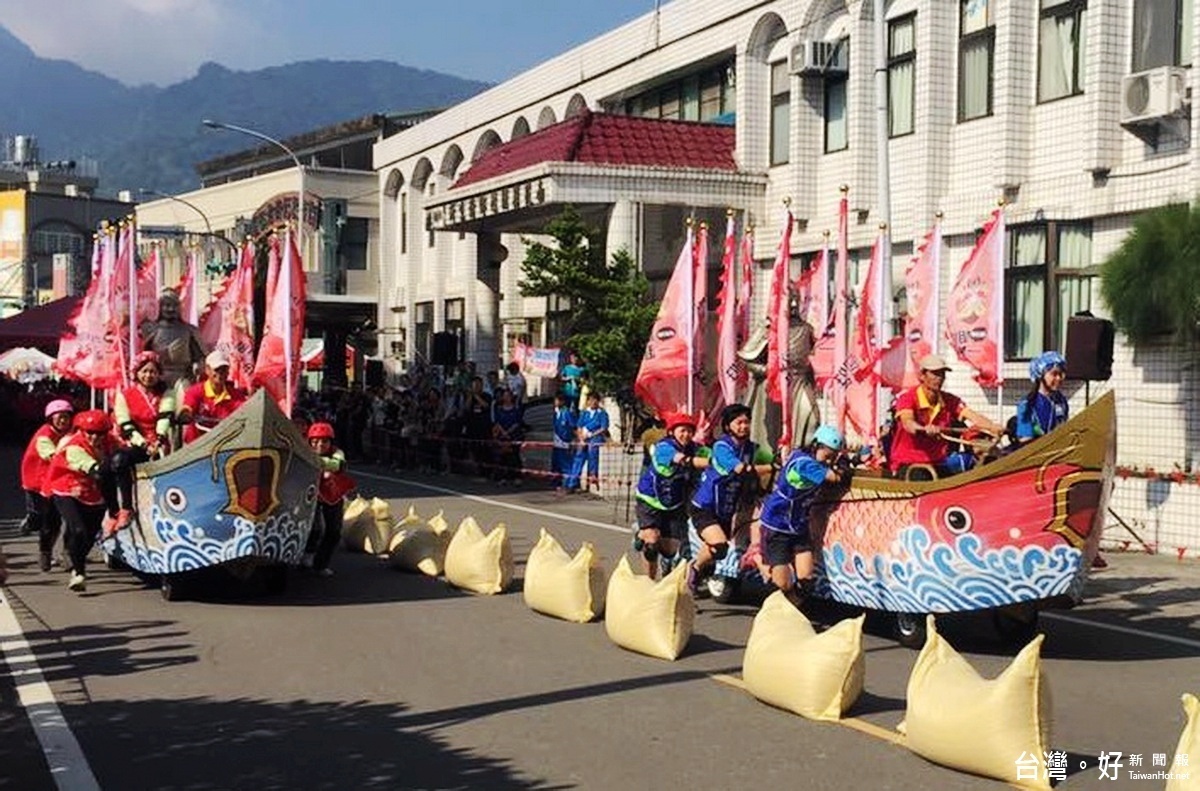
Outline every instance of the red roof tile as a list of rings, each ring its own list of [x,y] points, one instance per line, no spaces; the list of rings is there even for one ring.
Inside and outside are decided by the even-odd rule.
[[[695,168],[729,171],[737,170],[734,159],[735,131],[733,126],[643,118],[586,111],[580,115],[486,151],[451,187],[456,188],[517,171],[542,162],[575,162],[602,165]]]

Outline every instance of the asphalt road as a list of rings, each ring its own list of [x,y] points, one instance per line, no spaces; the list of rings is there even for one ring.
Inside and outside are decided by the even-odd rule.
[[[31,539],[6,540],[12,573],[3,597],[15,613],[60,711],[99,786],[106,789],[347,788],[735,788],[757,786],[823,789],[998,788],[1002,785],[932,765],[905,750],[894,730],[904,715],[906,682],[917,654],[891,641],[881,623],[867,637],[866,690],[844,725],[814,723],[758,703],[738,687],[740,665],[755,608],[700,601],[694,636],[684,656],[672,664],[626,652],[609,643],[602,624],[572,625],[532,613],[517,590],[494,598],[462,594],[438,580],[394,572],[372,557],[339,553],[334,578],[294,576],[287,592],[274,598],[249,585],[215,584],[196,600],[168,603],[127,574],[96,569],[85,596],[68,593],[62,572],[39,573]],[[1053,746],[1072,756],[1066,789],[1162,787],[1162,781],[1099,780],[1095,757],[1101,752],[1138,753],[1148,768],[1154,753],[1172,754],[1184,721],[1178,696],[1197,689],[1200,666],[1200,567],[1161,557],[1117,555],[1092,583],[1085,607],[1043,618],[1045,669],[1053,698]],[[360,471],[361,488],[426,517],[441,509],[452,523],[471,514],[484,526],[508,523],[519,568],[545,525],[570,549],[589,539],[611,564],[629,545],[623,517],[609,504],[534,490],[495,489],[456,477],[426,477],[403,481]],[[0,788],[54,788],[48,763],[14,690],[30,668],[6,633],[7,672],[0,679]],[[984,675],[995,675],[1013,655],[979,619],[944,619],[941,629]],[[15,503],[4,499],[0,516],[13,516]]]

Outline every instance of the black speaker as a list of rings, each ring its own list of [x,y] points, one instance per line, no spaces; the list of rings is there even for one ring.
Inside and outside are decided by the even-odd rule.
[[[385,377],[383,364],[383,360],[367,359],[365,363],[364,375],[366,388],[381,387],[385,385]]]
[[[439,332],[432,335],[431,364],[450,367],[457,365],[459,361],[458,356],[459,346],[457,334],[452,332]]]
[[[1114,324],[1109,320],[1088,315],[1075,315],[1068,318],[1066,338],[1067,378],[1072,380],[1087,381],[1108,380],[1112,375],[1115,335]]]

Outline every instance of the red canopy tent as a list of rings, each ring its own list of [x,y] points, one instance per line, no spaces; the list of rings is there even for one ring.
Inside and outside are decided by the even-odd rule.
[[[37,348],[53,356],[57,355],[60,336],[68,331],[68,321],[82,300],[82,296],[69,296],[27,309],[20,313],[0,321],[0,351],[18,347],[32,347]]]

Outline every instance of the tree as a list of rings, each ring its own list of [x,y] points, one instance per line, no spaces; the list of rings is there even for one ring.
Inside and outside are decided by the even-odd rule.
[[[1100,274],[1102,295],[1112,314],[1114,325],[1137,344],[1170,333],[1183,340],[1195,340],[1200,323],[1200,205],[1173,204],[1147,211],[1137,218],[1131,231],[1116,251],[1103,262]]]
[[[650,285],[631,254],[623,248],[613,254],[610,261],[605,261],[603,240],[598,230],[587,226],[574,208],[570,206],[546,224],[544,233],[553,238],[553,245],[526,239],[528,247],[522,266],[523,278],[519,285],[522,296],[558,296],[568,299],[570,306],[566,321],[566,345],[581,355],[587,363],[593,387],[604,393],[612,394],[631,385],[639,366],[645,344],[657,312],[657,304],[648,299]]]

